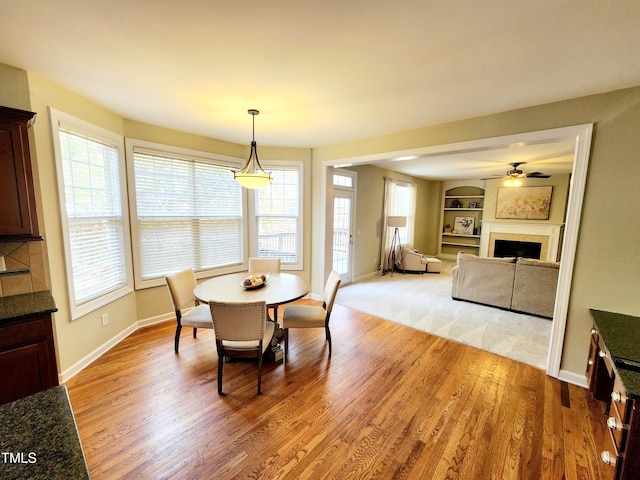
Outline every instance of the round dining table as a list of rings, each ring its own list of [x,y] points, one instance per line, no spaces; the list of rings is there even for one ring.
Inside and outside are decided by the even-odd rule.
[[[287,273],[271,273],[264,284],[257,288],[245,288],[241,283],[250,275],[246,271],[237,273],[217,276],[200,283],[194,290],[195,297],[202,303],[206,303],[210,301],[225,302],[248,302],[265,300],[268,308],[275,308],[276,316],[275,320],[277,324],[277,307],[304,297],[309,293],[310,285],[306,280],[296,275]]]
[[[276,325],[275,333],[271,341],[271,347],[265,352],[267,360],[276,361],[283,359],[283,352],[279,342],[283,335],[283,330],[278,326],[277,313],[278,306],[300,299],[309,293],[310,283],[297,275],[285,273],[271,273],[263,284],[256,288],[246,288],[242,285],[244,280],[250,275],[246,271],[211,278],[197,285],[194,290],[195,297],[202,303],[207,303],[211,301],[224,302],[248,302],[265,300],[268,308],[273,308],[273,320]]]

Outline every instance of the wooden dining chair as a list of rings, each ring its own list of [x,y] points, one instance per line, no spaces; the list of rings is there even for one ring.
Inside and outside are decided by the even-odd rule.
[[[263,354],[271,342],[275,328],[275,324],[267,319],[267,312],[265,300],[256,302],[220,302],[210,301],[209,305],[216,337],[216,344],[218,356],[218,393],[223,395],[222,386],[224,358],[257,358],[258,366],[258,380],[257,393],[261,394],[261,382]]]
[[[329,327],[329,321],[336,295],[341,282],[341,277],[337,272],[331,271],[325,285],[323,296],[323,305],[291,305],[285,306],[283,316],[283,324],[285,345],[284,354],[284,361],[287,361],[289,349],[289,328],[325,328],[325,333],[329,346],[329,356],[331,356],[332,350],[331,335]]]
[[[177,321],[174,344],[175,353],[178,353],[181,330],[183,326],[188,326],[193,328],[193,338],[196,338],[198,328],[206,328],[213,329],[213,325],[209,308],[207,304],[200,304],[194,295],[194,289],[197,284],[193,270],[189,269],[165,276],[165,281],[169,291],[171,300],[173,304]],[[194,307],[185,311],[188,306]]]

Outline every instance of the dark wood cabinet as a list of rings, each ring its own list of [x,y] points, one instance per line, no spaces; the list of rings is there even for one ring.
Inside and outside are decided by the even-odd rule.
[[[586,372],[590,390],[594,398],[604,402],[603,422],[606,422],[611,442],[611,447],[600,453],[601,460],[611,467],[605,467],[603,472],[607,478],[618,480],[637,480],[640,476],[640,401],[635,390],[631,391],[626,387],[620,374],[620,367],[616,365],[616,358],[608,348],[606,344],[607,338],[602,336],[598,326],[594,324],[592,331],[590,352]],[[622,373],[627,377],[627,382],[635,387],[637,384],[636,373],[625,369]]]
[[[0,242],[15,241],[42,240],[39,235],[29,141],[29,128],[35,120],[36,113],[5,107],[0,107],[0,192],[2,192],[2,207],[0,211]]]
[[[606,403],[605,413],[608,413],[610,396],[613,389],[613,377],[611,364],[605,361],[606,357],[606,350],[598,332],[594,326],[591,332],[591,341],[589,357],[587,369],[587,377],[589,385],[589,389],[594,398]]]
[[[58,385],[58,377],[51,317],[51,313],[43,313],[14,319],[5,320],[0,323],[0,405]]]

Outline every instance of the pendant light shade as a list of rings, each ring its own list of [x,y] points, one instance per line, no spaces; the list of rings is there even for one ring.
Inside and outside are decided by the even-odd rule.
[[[269,185],[273,180],[271,174],[265,171],[262,167],[259,161],[257,151],[257,145],[255,141],[255,116],[259,114],[259,111],[254,109],[249,109],[248,112],[252,117],[252,126],[253,128],[250,155],[244,167],[239,171],[232,170],[234,175],[234,179],[244,187],[250,189],[257,189]]]

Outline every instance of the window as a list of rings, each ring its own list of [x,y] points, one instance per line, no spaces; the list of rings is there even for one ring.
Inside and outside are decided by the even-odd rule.
[[[414,224],[415,208],[415,187],[410,184],[402,182],[397,182],[392,190],[391,215],[396,216],[402,216],[407,218],[407,228],[400,228],[399,231],[401,244],[406,245],[413,245],[413,237],[412,233]]]
[[[341,174],[339,173],[333,173],[333,183],[334,187],[338,187],[351,188],[353,187],[353,176],[348,173]]]
[[[284,165],[269,164],[267,170],[272,172],[274,179],[270,185],[255,191],[255,228],[256,256],[281,259],[283,269],[302,269],[302,163],[295,162]]]
[[[387,226],[386,218],[390,216],[399,216],[406,217],[406,227],[398,227],[400,245],[406,245],[413,246],[414,239],[417,185],[402,181],[398,181],[389,177],[385,177],[385,185],[384,204],[383,208],[384,214],[384,225]],[[394,267],[389,263],[393,237],[389,228],[384,228],[383,234],[380,264],[385,271]]]
[[[126,209],[126,196],[124,176],[124,145],[122,137],[51,108],[51,118],[55,152],[69,291],[71,316],[74,320],[133,291],[130,261],[128,219]]]
[[[140,288],[162,284],[164,275],[190,267],[203,273],[244,263],[245,255],[245,225],[242,187],[233,179],[230,168],[237,168],[237,163],[200,152],[135,140],[127,140],[130,162],[131,189],[135,194],[131,201],[134,237],[136,284]]]

